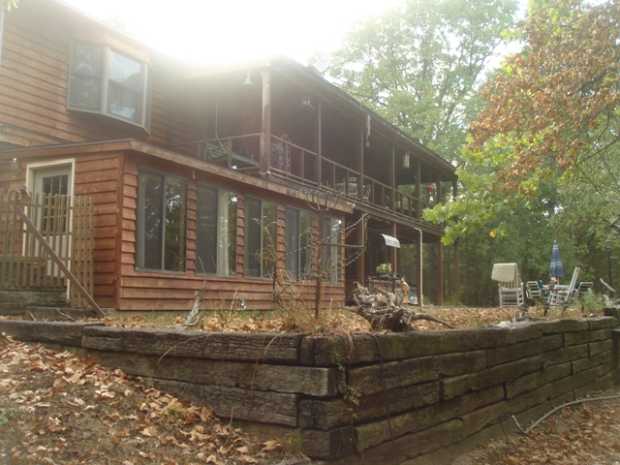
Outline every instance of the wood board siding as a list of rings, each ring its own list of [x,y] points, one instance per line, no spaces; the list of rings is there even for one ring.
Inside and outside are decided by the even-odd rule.
[[[134,137],[164,146],[172,147],[194,139],[194,128],[188,107],[181,111],[184,104],[178,97],[172,77],[156,63],[150,66],[150,132],[145,131],[100,115],[93,115],[68,110],[66,105],[69,58],[72,38],[66,30],[63,34],[49,34],[43,29],[37,29],[24,18],[9,13],[6,23],[2,53],[3,59],[0,65],[0,140],[19,145],[40,145]]]
[[[271,278],[257,278],[244,276],[245,236],[245,222],[244,193],[237,188],[233,190],[238,194],[236,240],[236,274],[232,276],[201,275],[195,272],[196,234],[196,182],[190,170],[184,170],[128,153],[124,161],[122,207],[120,276],[118,308],[122,310],[189,310],[193,302],[195,290],[205,287],[204,307],[214,309],[230,308],[233,298],[238,308],[242,300],[249,309],[264,310],[273,308],[273,284]],[[187,180],[187,230],[186,241],[187,265],[185,272],[146,271],[136,270],[136,216],[138,173],[142,166],[182,176]],[[280,266],[285,266],[285,206],[279,203],[277,210],[277,261]],[[344,286],[340,283],[336,285],[323,285],[322,305],[337,307],[344,303]],[[315,281],[304,281],[297,284],[298,292],[305,303],[310,306],[315,300]],[[217,186],[217,180],[206,180]]]
[[[119,209],[119,195],[121,184],[121,165],[123,158],[123,153],[105,153],[88,154],[69,154],[54,158],[46,158],[45,162],[52,162],[59,159],[65,160],[74,159],[75,163],[74,195],[88,195],[92,198],[94,210],[93,216],[95,241],[93,254],[94,268],[94,296],[100,306],[105,307],[116,307],[117,293],[117,261],[118,237],[120,232]],[[0,166],[0,191],[19,190],[26,185],[26,171],[29,164],[42,161],[41,159],[20,159],[18,163]]]

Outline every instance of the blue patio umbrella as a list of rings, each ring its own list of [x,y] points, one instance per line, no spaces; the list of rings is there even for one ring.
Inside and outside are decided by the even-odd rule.
[[[559,246],[555,240],[553,243],[550,264],[550,275],[557,278],[560,278],[564,276],[564,270],[562,261],[560,255]]]

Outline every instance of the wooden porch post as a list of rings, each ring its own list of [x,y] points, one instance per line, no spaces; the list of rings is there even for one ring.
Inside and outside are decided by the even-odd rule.
[[[398,249],[394,247],[391,247],[391,260],[392,272],[397,274],[398,270]],[[396,223],[392,223],[392,229],[391,234],[392,236],[397,238],[398,236],[398,226]]]
[[[416,210],[415,215],[418,219],[421,217],[422,209],[421,186],[422,169],[420,161],[416,161],[416,182],[415,186],[416,204]]]
[[[317,157],[316,164],[317,181],[319,186],[323,185],[322,184],[322,165],[323,143],[323,120],[322,115],[323,109],[322,102],[319,100],[317,103],[317,134],[316,151],[318,155]]]
[[[396,200],[397,178],[397,173],[396,146],[392,145],[391,159],[391,163],[390,178],[392,190],[391,207],[394,210],[396,210]]]
[[[358,187],[358,197],[363,198],[364,179],[365,157],[365,122],[360,129],[360,148],[358,164],[359,164],[358,168],[359,172]]]
[[[366,221],[360,219],[358,224],[356,228],[356,245],[361,247],[358,257],[355,264],[356,273],[358,280],[363,286],[366,285],[366,257],[367,253],[366,240]]]
[[[437,293],[437,305],[443,305],[444,301],[444,247],[440,239],[438,243],[437,264],[437,278],[438,282]]]
[[[439,204],[441,202],[442,190],[441,182],[440,181],[436,181],[435,183],[436,187],[436,194],[435,205]]]
[[[422,230],[418,229],[418,257],[416,273],[416,284],[418,295],[418,305],[421,306],[423,305],[423,234]]]
[[[262,92],[262,119],[260,147],[260,160],[259,164],[261,174],[264,175],[269,172],[271,163],[271,138],[272,134],[271,95],[271,73],[270,69],[261,70]]]

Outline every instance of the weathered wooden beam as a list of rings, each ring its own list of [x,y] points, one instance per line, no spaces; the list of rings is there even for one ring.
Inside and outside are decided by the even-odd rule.
[[[82,341],[83,348],[107,351],[130,352],[162,356],[183,356],[216,360],[230,360],[259,362],[264,361],[294,362],[298,361],[298,349],[301,335],[286,335],[275,333],[250,334],[244,333],[213,333],[194,331],[157,330],[153,329],[132,329],[105,327],[93,327],[85,329]]]
[[[197,404],[208,405],[218,417],[230,420],[242,420],[293,427],[297,426],[297,394],[291,394],[259,391],[255,390],[234,388],[227,386],[204,385],[170,380],[150,379],[154,386],[160,389]]]
[[[274,365],[251,362],[238,362],[181,357],[160,357],[153,355],[130,354],[123,352],[103,352],[92,350],[88,352],[104,365],[121,369],[128,374],[143,377],[173,380],[198,384],[236,387],[253,390],[300,394],[317,397],[337,396],[340,382],[340,372],[335,368],[308,367],[291,365]]]
[[[91,323],[67,322],[32,321],[10,320],[0,320],[0,333],[4,333],[13,337],[18,340],[28,342],[37,342],[58,344],[77,347],[81,346],[83,328],[88,327],[93,327],[96,325]]]
[[[271,164],[271,147],[272,125],[272,109],[271,76],[271,69],[265,69],[261,71],[262,93],[262,107],[260,153],[260,159],[259,163],[261,174],[265,175],[269,171]]]
[[[381,418],[387,415],[393,415],[434,404],[439,402],[439,382],[433,382],[402,387],[366,396],[361,396],[355,404],[348,402],[341,398],[329,399],[301,399],[299,409],[299,420],[301,428],[329,430],[334,428]]]

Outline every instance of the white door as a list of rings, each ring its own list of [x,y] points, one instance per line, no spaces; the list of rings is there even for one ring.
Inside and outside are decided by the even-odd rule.
[[[68,265],[71,251],[71,212],[70,205],[72,190],[72,165],[55,165],[54,166],[38,167],[32,169],[32,194],[33,206],[32,211],[29,215],[45,239],[64,262]],[[50,262],[48,266],[48,273],[54,276],[61,277],[60,270]],[[36,254],[40,253],[37,247]]]

